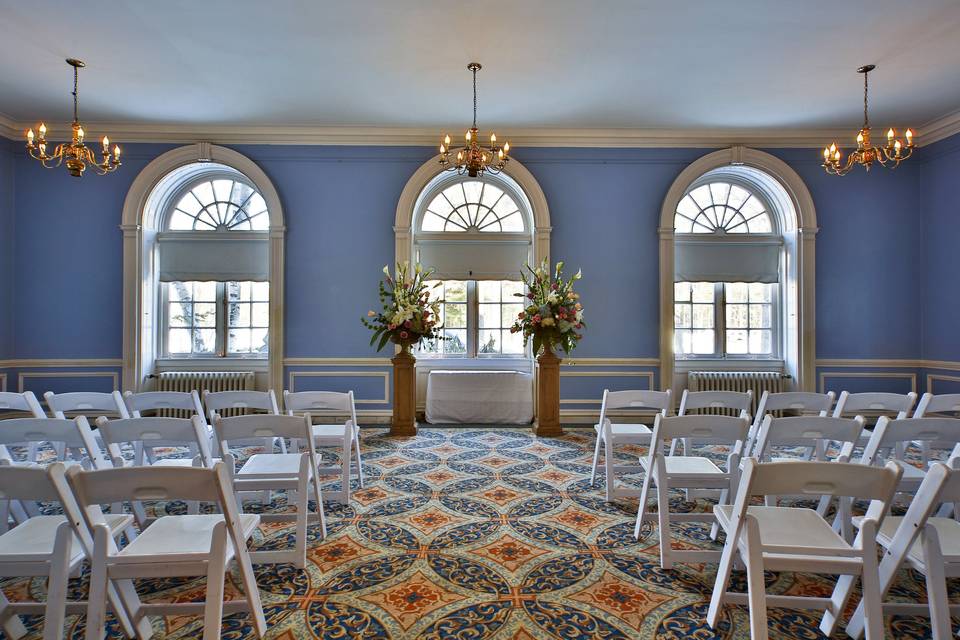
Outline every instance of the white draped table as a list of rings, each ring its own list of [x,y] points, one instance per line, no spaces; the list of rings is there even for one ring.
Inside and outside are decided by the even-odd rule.
[[[450,424],[458,423],[473,424],[529,424],[533,418],[533,374],[516,371],[500,371],[482,370],[470,371],[434,370],[429,373],[426,397],[426,418],[429,423]]]

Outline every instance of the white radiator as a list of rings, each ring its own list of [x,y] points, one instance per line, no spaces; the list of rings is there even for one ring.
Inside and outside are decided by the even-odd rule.
[[[214,371],[178,371],[174,372],[162,372],[157,375],[157,391],[166,391],[189,392],[196,389],[202,400],[205,389],[211,392],[243,390],[250,390],[254,389],[255,372],[243,371],[218,372]],[[189,412],[185,410],[162,410],[157,415],[177,417],[189,417]],[[244,410],[232,409],[220,412],[225,416],[240,415]]]
[[[722,371],[690,371],[687,375],[687,387],[689,391],[726,391],[745,392],[749,390],[753,391],[753,404],[751,408],[751,414],[755,414],[758,402],[764,391],[772,393],[784,392],[784,382],[788,377],[779,372],[767,371],[746,371],[742,372]]]

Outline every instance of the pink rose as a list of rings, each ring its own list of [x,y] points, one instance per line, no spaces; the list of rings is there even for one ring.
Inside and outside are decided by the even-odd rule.
[[[536,314],[532,319],[533,323],[538,324],[536,323],[540,323],[542,318],[541,317],[539,314]]]
[[[558,289],[558,285],[557,283],[553,283],[551,286],[551,289],[556,290]]]
[[[392,323],[388,324],[388,329],[392,331],[392,330],[396,329],[396,325]]]
[[[404,327],[408,329],[412,326],[412,322],[409,320],[408,320],[404,322]]]
[[[534,297],[534,296],[533,292],[531,292],[527,294],[527,297],[532,300]]]
[[[409,337],[409,335],[407,331],[401,331],[400,334],[401,339],[405,339]]]

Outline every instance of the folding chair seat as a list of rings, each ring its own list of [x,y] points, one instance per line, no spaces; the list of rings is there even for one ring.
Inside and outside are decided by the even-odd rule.
[[[250,613],[255,634],[262,638],[266,631],[266,623],[247,545],[259,523],[258,515],[237,513],[226,463],[219,462],[212,468],[131,467],[93,471],[67,470],[67,480],[81,508],[84,523],[94,534],[86,635],[89,640],[101,640],[104,635],[104,593],[114,587],[119,592],[130,619],[141,629],[146,622],[146,631],[141,637],[149,638],[151,633],[147,615],[203,615],[205,640],[219,638],[223,615],[243,611]],[[206,515],[167,515],[158,519],[129,544],[120,548],[108,534],[100,504],[124,501],[177,500],[214,503],[221,513]],[[206,576],[206,592],[203,602],[142,603],[132,581],[137,578],[195,577]],[[234,560],[238,566],[244,595],[242,599],[224,601],[225,577],[228,568]]]
[[[655,413],[666,417],[671,410],[671,391],[630,390],[614,391],[604,390],[599,420],[594,427],[596,434],[596,444],[592,463],[590,485],[594,486],[602,447],[604,451],[605,487],[606,500],[611,501],[616,497],[639,496],[639,491],[616,487],[616,473],[636,473],[642,469],[637,465],[617,465],[615,459],[615,446],[624,444],[649,446],[653,430],[638,420],[645,417],[649,423]],[[626,415],[629,421],[614,423],[611,418],[611,413]]]
[[[819,628],[826,636],[831,636],[849,598],[854,578],[860,576],[864,606],[871,620],[867,633],[868,640],[878,640],[883,637],[876,542],[876,533],[888,508],[900,475],[900,469],[892,463],[883,468],[868,468],[852,463],[809,461],[761,463],[750,457],[746,462],[733,505],[716,505],[714,514],[726,537],[707,616],[707,624],[716,630],[723,603],[745,604],[749,607],[750,635],[753,640],[766,640],[768,636],[766,607],[770,606],[790,608],[819,609],[825,611]],[[758,495],[796,495],[819,496],[825,494],[837,497],[871,500],[856,540],[849,545],[815,510],[791,507],[750,506],[751,498]],[[830,598],[766,594],[764,571],[786,571],[835,575],[840,576]],[[738,557],[746,567],[748,593],[727,592],[733,564]]]
[[[808,415],[820,416],[824,417],[829,415],[834,403],[835,395],[832,391],[824,394],[808,392],[793,392],[771,393],[765,390],[760,398],[745,448],[745,457],[754,455],[755,447],[762,423],[766,417],[774,412],[789,412],[797,417]],[[812,459],[823,447],[809,450],[808,459]],[[778,417],[795,417],[791,415]]]
[[[47,599],[45,603],[25,602],[10,603],[0,590],[0,624],[8,638],[17,639],[25,635],[27,631],[18,616],[22,614],[42,614],[44,618],[43,638],[49,640],[62,638],[66,613],[85,613],[88,602],[67,602],[67,579],[79,576],[83,563],[92,551],[91,537],[77,536],[71,523],[79,514],[71,494],[62,495],[55,484],[53,473],[57,468],[62,479],[64,467],[59,463],[48,468],[0,466],[0,493],[5,499],[35,502],[62,502],[66,515],[43,515],[33,516],[0,535],[0,577],[12,578],[47,577]],[[114,589],[105,595],[126,634],[132,635],[134,631]],[[105,522],[109,536],[118,536],[132,521],[131,515],[105,515]]]
[[[323,391],[291,392],[284,390],[284,405],[289,416],[302,413],[308,414],[316,447],[336,447],[340,449],[340,464],[336,466],[317,466],[321,475],[337,474],[341,476],[341,490],[337,492],[328,492],[326,497],[349,503],[351,474],[355,474],[360,489],[364,486],[363,470],[360,447],[359,431],[354,398],[352,391],[344,393]],[[343,423],[330,423],[328,419],[337,417],[346,418]],[[312,424],[316,417],[321,417],[324,423]]]
[[[251,415],[217,419],[214,426],[221,449],[226,452],[224,459],[234,491],[238,496],[237,502],[242,512],[242,503],[238,494],[245,491],[287,490],[288,503],[292,496],[292,490],[296,492],[296,523],[295,548],[290,550],[253,551],[251,557],[255,563],[291,562],[300,569],[306,564],[306,538],[309,515],[309,492],[313,492],[316,504],[316,514],[321,530],[321,537],[327,536],[322,495],[316,461],[316,451],[309,417],[262,415]],[[238,468],[234,457],[229,448],[231,441],[252,439],[257,437],[286,438],[303,442],[307,449],[301,453],[264,453],[252,455]],[[290,521],[290,514],[262,514],[261,519],[265,521]]]
[[[883,602],[883,610],[889,614],[930,616],[933,640],[949,640],[954,637],[950,616],[960,614],[960,605],[949,603],[946,579],[960,577],[960,523],[955,518],[935,516],[937,509],[943,504],[960,502],[960,471],[936,461],[930,467],[904,516],[886,516],[877,535],[877,542],[886,551],[879,567],[881,597],[886,597],[902,566],[906,565],[925,576],[927,603]],[[867,623],[865,607],[861,603],[851,617],[846,630],[847,634],[856,640],[861,636]]]
[[[677,550],[672,548],[670,525],[671,520],[713,522],[713,517],[707,513],[671,513],[669,503],[669,490],[673,488],[696,489],[720,489],[720,504],[724,503],[739,480],[739,464],[742,447],[749,428],[749,421],[745,412],[739,417],[701,415],[676,417],[656,416],[648,457],[640,459],[645,472],[635,527],[635,535],[639,540],[643,522],[655,515],[646,511],[647,498],[652,484],[656,485],[657,517],[659,530],[661,567],[666,569],[672,567],[673,562],[696,562],[715,561],[719,555],[717,551],[705,550]],[[665,442],[687,437],[693,442],[704,444],[718,444],[730,447],[725,470],[708,458],[699,456],[664,456],[663,449]],[[710,536],[715,538],[716,530],[714,526]]]

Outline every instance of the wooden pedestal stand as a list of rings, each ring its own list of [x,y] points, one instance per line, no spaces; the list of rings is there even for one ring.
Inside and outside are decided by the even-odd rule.
[[[415,358],[410,351],[410,345],[404,343],[400,352],[392,358],[393,368],[393,411],[390,436],[415,436],[418,432],[415,418],[416,402],[416,385]]]
[[[537,393],[537,416],[533,426],[534,434],[541,437],[554,437],[562,434],[559,417],[560,382],[559,369],[561,359],[555,355],[549,345],[544,347],[544,351],[538,358]]]

